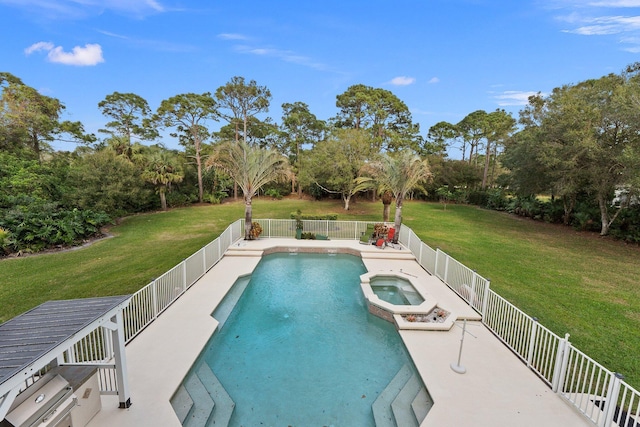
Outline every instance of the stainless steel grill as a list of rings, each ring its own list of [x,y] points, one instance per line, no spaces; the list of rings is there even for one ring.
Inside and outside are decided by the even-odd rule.
[[[77,400],[69,383],[61,375],[52,375],[44,377],[24,392],[25,396],[19,396],[23,401],[8,413],[3,424],[12,427],[72,427],[70,412],[77,405]]]

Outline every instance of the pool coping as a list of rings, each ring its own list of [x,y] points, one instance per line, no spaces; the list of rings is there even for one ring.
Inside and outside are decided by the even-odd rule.
[[[572,426],[591,426],[587,419],[555,394],[480,322],[480,316],[442,282],[424,270],[406,249],[378,248],[348,240],[320,241],[300,241],[292,239],[261,239],[254,241],[235,243],[217,264],[126,347],[132,407],[119,410],[117,396],[102,396],[102,410],[89,422],[88,427],[163,425],[179,427],[180,423],[169,401],[219,324],[211,315],[238,277],[252,272],[265,252],[278,248],[335,253],[359,253],[368,271],[381,269],[403,271],[417,276],[431,294],[459,319],[467,319],[470,336],[466,338],[462,361],[468,371],[465,375],[456,373],[448,366],[458,357],[461,340],[461,329],[453,328],[448,331],[425,331],[399,330],[400,335],[434,402],[434,406],[420,426],[424,427],[444,425],[498,425],[515,424],[521,426],[555,425]]]

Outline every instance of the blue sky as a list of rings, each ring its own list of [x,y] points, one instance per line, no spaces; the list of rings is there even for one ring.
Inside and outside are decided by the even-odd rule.
[[[336,115],[335,97],[355,83],[388,89],[406,103],[424,135],[437,121],[457,122],[472,111],[504,108],[516,117],[529,95],[538,92],[546,93],[559,86],[622,71],[629,64],[640,60],[640,0],[489,0],[303,1],[87,0],[0,0],[0,71],[8,71],[46,95],[60,99],[66,106],[65,119],[82,121],[87,131],[95,132],[107,122],[96,105],[113,91],[135,93],[146,99],[154,110],[162,100],[181,93],[214,91],[236,75],[268,87],[273,97],[268,115],[280,123],[282,102],[303,101],[322,120]],[[165,146],[178,147],[170,137],[164,137]]]

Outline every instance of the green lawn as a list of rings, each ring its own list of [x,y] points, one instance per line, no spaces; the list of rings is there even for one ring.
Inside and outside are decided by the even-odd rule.
[[[432,248],[438,247],[491,280],[491,288],[561,336],[570,332],[573,344],[606,367],[624,374],[628,382],[640,388],[640,359],[636,355],[640,350],[640,287],[637,282],[640,275],[640,248],[562,227],[527,220],[470,206],[434,204],[407,202],[404,209],[404,221]],[[133,293],[214,239],[232,222],[243,216],[244,206],[241,201],[222,205],[206,205],[129,217],[110,230],[114,237],[96,242],[88,247],[72,251],[4,260],[0,263],[0,323],[47,300]],[[277,201],[259,199],[254,201],[254,218],[286,218],[298,208],[309,214],[337,213],[342,220],[381,220],[382,204],[359,201],[348,214],[344,212],[340,201],[317,202],[289,199]]]

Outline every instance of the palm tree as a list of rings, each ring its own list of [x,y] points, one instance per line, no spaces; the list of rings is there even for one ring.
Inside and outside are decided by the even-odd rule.
[[[171,183],[178,183],[182,181],[184,176],[178,165],[176,163],[174,157],[165,151],[151,153],[146,169],[141,173],[144,180],[156,186],[156,190],[160,196],[162,210],[167,210],[166,193],[171,187]]]
[[[389,219],[390,207],[390,206],[393,200],[393,194],[388,190],[384,190],[380,192],[381,200],[383,204],[383,222],[387,223]]]
[[[245,207],[245,240],[251,239],[252,216],[252,199],[263,186],[271,182],[289,178],[290,173],[288,161],[286,157],[275,151],[250,145],[243,140],[236,142],[227,142],[220,145],[206,163],[208,169],[216,167],[226,172],[241,189],[244,195]]]
[[[426,179],[431,175],[427,163],[414,153],[408,150],[404,150],[398,152],[393,156],[386,153],[381,156],[379,161],[371,165],[371,169],[375,170],[375,176],[382,194],[387,191],[391,192],[396,201],[395,220],[394,222],[395,232],[392,242],[397,243],[401,225],[402,217],[402,208],[403,200],[410,191],[418,186],[420,182]]]

